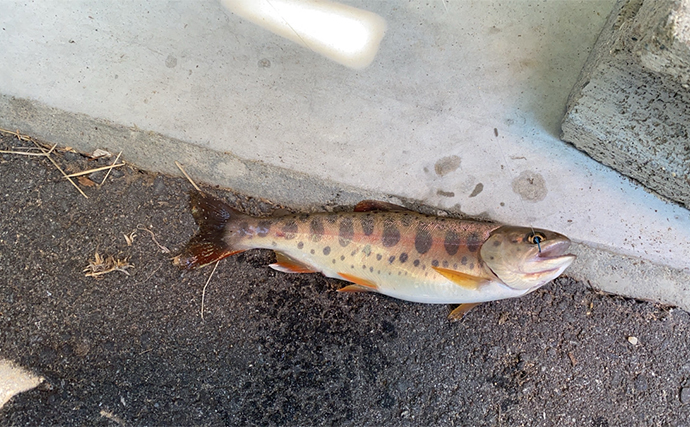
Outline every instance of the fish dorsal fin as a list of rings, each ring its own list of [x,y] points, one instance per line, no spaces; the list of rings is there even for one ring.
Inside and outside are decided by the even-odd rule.
[[[278,271],[286,273],[310,273],[319,272],[316,270],[312,267],[308,265],[296,260],[281,252],[276,251],[277,262],[268,266]]]
[[[360,212],[383,211],[410,211],[410,210],[402,206],[386,202],[373,200],[363,200],[358,203],[355,207],[353,212]]]
[[[348,292],[371,291],[377,291],[378,287],[375,283],[366,279],[360,278],[356,276],[345,273],[338,273],[338,275],[344,279],[350,282],[355,283],[355,285],[350,285],[340,289],[339,292]]]
[[[434,270],[456,284],[470,290],[476,290],[480,286],[488,282],[488,280],[486,279],[474,276],[454,270],[447,269],[438,267],[432,267]]]
[[[457,321],[462,320],[467,313],[475,307],[482,303],[465,303],[460,305],[451,312],[448,317],[450,320]]]

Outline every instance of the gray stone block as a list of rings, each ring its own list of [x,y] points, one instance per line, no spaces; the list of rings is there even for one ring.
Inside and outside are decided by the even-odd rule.
[[[641,183],[654,192],[690,207],[690,0],[620,0],[616,4],[589,57],[568,100],[566,113],[562,125],[562,139],[571,143],[598,161]]]

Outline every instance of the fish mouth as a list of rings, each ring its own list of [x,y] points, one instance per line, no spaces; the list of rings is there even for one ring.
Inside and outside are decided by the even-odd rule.
[[[565,254],[571,245],[571,242],[568,240],[556,240],[554,241],[548,241],[544,244],[541,245],[541,250],[537,256],[539,259],[546,260],[551,260],[563,257],[568,256],[572,257],[572,254]]]

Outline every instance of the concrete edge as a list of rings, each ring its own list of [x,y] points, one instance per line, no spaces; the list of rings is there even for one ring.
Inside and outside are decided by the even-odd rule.
[[[346,186],[322,179],[257,162],[243,160],[229,153],[220,153],[155,133],[127,127],[81,114],[71,113],[47,106],[39,102],[0,94],[0,127],[10,130],[17,129],[36,138],[87,153],[99,148],[115,152],[123,151],[122,159],[142,169],[174,176],[183,176],[174,162],[178,160],[195,180],[231,189],[237,192],[263,198],[298,209],[330,209],[340,206],[351,206],[364,199],[373,198],[400,204],[428,213],[443,214],[448,212],[423,205],[416,201]],[[690,312],[690,272],[658,265],[642,259],[622,255],[576,242],[572,248],[578,259],[565,275],[590,283],[594,287],[603,291],[678,306]],[[644,286],[653,282],[655,286]],[[463,216],[462,212],[452,212]]]

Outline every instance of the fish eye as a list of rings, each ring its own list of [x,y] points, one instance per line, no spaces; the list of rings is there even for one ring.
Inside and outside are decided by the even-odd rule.
[[[541,245],[539,244],[546,240],[546,236],[542,233],[538,232],[533,232],[527,235],[527,241],[532,244]]]

